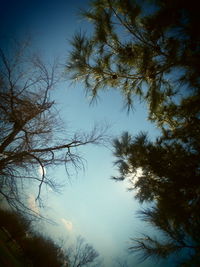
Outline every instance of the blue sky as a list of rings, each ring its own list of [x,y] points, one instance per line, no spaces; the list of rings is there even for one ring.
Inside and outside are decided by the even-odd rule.
[[[57,194],[50,192],[45,196],[46,214],[57,222],[57,226],[40,224],[39,228],[53,236],[67,238],[72,241],[76,235],[81,235],[99,251],[105,262],[105,267],[112,267],[112,259],[119,257],[128,257],[131,266],[151,267],[156,263],[149,261],[138,265],[134,256],[127,256],[126,249],[130,243],[130,237],[134,237],[149,228],[137,218],[136,212],[140,207],[133,197],[133,193],[127,192],[127,183],[116,183],[109,178],[118,173],[113,165],[113,159],[111,145],[109,148],[90,145],[81,149],[81,153],[86,160],[85,171],[81,171],[77,174],[72,175],[71,179],[62,190],[62,194]],[[64,63],[70,48],[68,41],[77,29],[89,29],[87,24],[77,16],[78,8],[87,7],[88,1],[5,1],[1,8],[2,34],[14,35],[22,39],[27,33],[33,37],[34,46],[38,48],[50,62],[56,54]],[[83,85],[79,84],[70,87],[70,82],[66,80],[58,85],[51,97],[55,100],[63,122],[70,131],[89,131],[96,123],[109,124],[108,135],[113,136],[118,136],[124,131],[128,131],[134,135],[140,131],[147,131],[150,137],[154,138],[158,132],[153,125],[146,120],[147,114],[143,104],[136,103],[135,110],[128,115],[123,108],[123,100],[120,94],[114,89],[100,94],[100,98],[96,104],[89,106],[89,100],[85,97]],[[64,167],[58,167],[53,170],[53,176],[57,179],[67,179]],[[160,266],[164,266],[163,262]]]

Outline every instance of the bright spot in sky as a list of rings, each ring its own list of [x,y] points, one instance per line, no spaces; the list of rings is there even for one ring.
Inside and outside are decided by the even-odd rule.
[[[137,172],[131,172],[128,176],[128,184],[129,186],[127,187],[134,188],[136,183],[140,177],[141,177],[143,173],[142,168],[139,168],[135,171]],[[138,191],[139,190],[135,188],[134,190],[136,194]]]
[[[64,225],[65,228],[69,231],[71,231],[73,227],[73,226],[72,222],[67,220],[63,218],[61,220]]]
[[[39,174],[42,178],[43,172],[44,170],[44,176],[46,174],[46,170],[45,167],[43,168],[40,166],[39,165],[38,172]]]
[[[30,209],[34,212],[39,215],[39,209],[35,200],[35,198],[33,194],[30,194],[28,200],[28,205]]]

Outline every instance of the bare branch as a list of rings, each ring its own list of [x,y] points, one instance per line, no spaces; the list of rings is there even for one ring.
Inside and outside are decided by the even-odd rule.
[[[0,50],[0,113],[0,127],[1,131],[0,142],[0,194],[9,205],[18,210],[26,210],[28,214],[31,209],[26,204],[25,200],[28,193],[24,189],[28,181],[38,182],[38,192],[36,198],[41,203],[42,184],[50,185],[55,191],[60,182],[50,178],[46,170],[55,165],[62,164],[66,167],[67,173],[69,176],[68,167],[71,163],[75,168],[79,168],[83,163],[77,149],[81,146],[89,144],[98,144],[102,142],[104,133],[96,128],[88,134],[80,132],[70,136],[63,130],[58,113],[55,109],[55,103],[51,99],[51,93],[58,79],[58,64],[54,61],[52,66],[45,64],[42,59],[35,55],[34,57],[28,55],[22,46],[22,51],[16,51],[16,55],[12,59],[8,58],[2,50]]]

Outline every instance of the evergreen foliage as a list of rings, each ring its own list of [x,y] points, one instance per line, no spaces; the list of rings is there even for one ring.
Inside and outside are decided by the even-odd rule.
[[[138,96],[147,102],[149,107],[149,118],[156,121],[160,126],[165,124],[176,127],[178,118],[175,118],[175,111],[178,97],[192,93],[196,98],[196,104],[199,104],[199,74],[200,36],[199,29],[195,26],[199,24],[199,16],[198,12],[197,1],[190,2],[177,0],[173,1],[144,1],[116,0],[112,1],[108,0],[96,0],[91,2],[91,8],[86,11],[82,11],[81,15],[88,19],[93,24],[94,29],[91,35],[79,33],[75,34],[71,42],[72,46],[72,50],[68,59],[67,67],[67,71],[73,81],[80,81],[84,82],[87,93],[93,98],[97,96],[99,90],[114,87],[121,91],[129,109],[133,103],[133,97]],[[182,108],[182,101],[179,108]]]
[[[22,250],[24,255],[24,258],[28,265],[33,266],[39,266],[37,267],[48,266],[57,267],[64,266],[69,267],[68,260],[67,256],[63,253],[61,249],[58,245],[54,243],[54,241],[49,238],[36,234],[34,234],[34,235],[28,238],[24,239],[21,243]]]
[[[144,210],[140,212],[142,220],[146,221],[162,232],[165,237],[163,240],[157,240],[146,234],[143,238],[133,238],[134,244],[130,249],[136,252],[143,252],[143,260],[150,256],[155,256],[158,258],[165,258],[171,254],[180,252],[179,256],[187,251],[192,257],[188,260],[194,259],[198,262],[200,246],[200,237],[199,233],[200,221],[199,205],[200,207],[200,164],[199,160],[200,156],[200,151],[197,142],[199,145],[199,134],[197,139],[191,136],[192,141],[185,142],[181,140],[181,133],[184,140],[185,136],[185,131],[181,132],[178,137],[173,136],[160,137],[154,142],[150,141],[144,132],[134,138],[126,133],[119,139],[114,140],[115,156],[117,159],[116,163],[119,168],[120,176],[113,179],[118,180],[129,179],[131,183],[130,190],[135,190],[135,196],[141,203],[146,202],[152,207]],[[137,172],[138,168],[142,169],[141,173]],[[199,129],[199,124],[194,126]]]
[[[69,267],[69,263],[68,256],[62,251],[60,246],[55,243],[50,238],[40,235],[31,229],[31,221],[21,215],[17,213],[6,210],[0,208],[0,215],[1,219],[0,224],[0,231],[2,231],[6,234],[7,238],[5,241],[1,240],[1,243],[11,248],[14,247],[18,248],[17,252],[16,254],[16,249],[11,251],[20,261],[20,266],[48,266],[57,267],[64,266]],[[5,257],[3,254],[1,258]]]
[[[61,242],[57,243],[47,236],[40,234],[34,230],[31,226],[31,221],[26,218],[20,214],[6,210],[5,210],[0,207],[0,231],[3,231],[8,238],[5,240],[0,240],[3,245],[10,246],[15,245],[16,248],[18,248],[16,256],[19,258],[21,265],[19,266],[36,266],[40,267],[44,266],[61,267],[77,267],[86,266],[97,267],[101,266],[101,261],[99,257],[99,253],[95,250],[93,246],[87,243],[81,236],[77,237],[75,244],[70,246],[66,243]],[[0,260],[5,257],[3,254]],[[14,249],[11,253],[15,253]]]
[[[116,163],[119,169],[120,177],[114,177],[115,180],[129,179],[136,193],[136,197],[141,203],[148,202],[149,208],[141,212],[141,217],[162,232],[165,238],[158,240],[148,235],[135,239],[131,250],[137,252],[143,252],[143,260],[152,255],[158,258],[165,258],[175,253],[180,256],[179,264],[183,266],[199,266],[200,250],[200,237],[199,233],[200,223],[200,161],[200,66],[199,62],[200,50],[200,41],[198,5],[197,1],[166,0],[162,1],[108,0],[93,0],[90,9],[81,13],[94,25],[93,32],[89,35],[79,33],[75,35],[72,41],[72,50],[68,60],[67,69],[72,80],[84,82],[87,93],[95,98],[100,90],[113,87],[121,91],[129,109],[132,105],[135,96],[146,102],[149,108],[149,119],[156,123],[161,129],[161,135],[153,143],[144,132],[133,138],[130,134],[126,133],[113,141],[115,151]],[[181,258],[187,251],[187,256],[181,263]],[[143,170],[138,175],[138,169]]]

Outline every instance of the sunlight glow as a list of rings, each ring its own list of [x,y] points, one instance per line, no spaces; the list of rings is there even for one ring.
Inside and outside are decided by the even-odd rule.
[[[134,188],[134,189],[135,193],[139,192],[137,191],[139,190],[133,187],[135,187],[136,182],[138,181],[139,177],[141,177],[143,173],[142,168],[138,168],[136,172],[132,173],[134,172],[131,172],[130,175],[128,175],[128,180],[127,180],[129,187],[130,188]]]
[[[36,202],[35,199],[34,195],[32,194],[30,194],[28,200],[28,205],[31,210],[35,213],[39,215],[39,207],[38,207]]]
[[[43,172],[43,170],[41,166],[39,166],[38,171],[39,174],[42,178]],[[44,166],[44,175],[46,175],[46,168]]]
[[[73,225],[72,222],[67,220],[63,218],[61,218],[62,223],[63,223],[65,228],[69,231],[71,231],[73,229]]]

